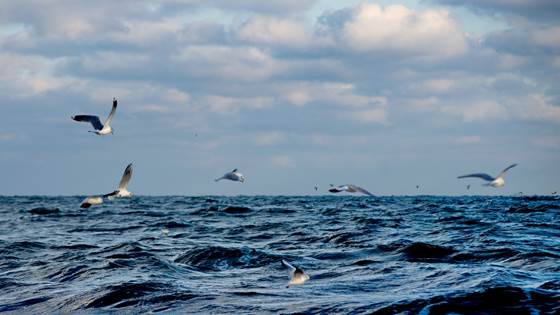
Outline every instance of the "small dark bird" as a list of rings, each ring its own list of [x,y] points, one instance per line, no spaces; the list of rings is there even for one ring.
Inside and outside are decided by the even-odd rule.
[[[316,186],[314,186],[315,191],[319,190],[318,189],[318,187]]]
[[[421,187],[418,185],[416,185],[416,189],[419,189]]]
[[[557,191],[555,191],[550,194],[555,195],[557,194]]]
[[[467,190],[469,190],[471,186],[469,183],[467,186]]]

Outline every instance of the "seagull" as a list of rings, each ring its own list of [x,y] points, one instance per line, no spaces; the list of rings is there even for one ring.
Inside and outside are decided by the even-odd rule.
[[[117,105],[117,100],[113,97],[113,103],[111,111],[109,115],[103,124],[98,116],[90,115],[80,115],[72,116],[71,118],[76,121],[81,122],[90,122],[95,130],[90,132],[103,136],[104,135],[113,134],[113,130],[110,125],[116,111]]]
[[[119,184],[118,189],[110,193],[99,196],[89,196],[85,198],[82,202],[80,206],[82,208],[88,208],[94,205],[98,205],[104,203],[104,198],[108,198],[110,201],[114,198],[130,197],[133,195],[127,189],[128,182],[130,181],[132,174],[132,162],[126,168]]]
[[[362,188],[355,185],[349,184],[345,185],[341,185],[337,187],[333,187],[335,186],[331,184],[329,185],[333,188],[329,189],[329,192],[334,193],[338,193],[344,191],[351,193],[361,193],[365,194],[369,196],[374,196],[373,194],[366,190]]]
[[[243,183],[245,181],[245,177],[239,172],[238,171],[237,167],[236,169],[232,170],[232,171],[225,174],[222,177],[215,179],[216,182],[221,180],[224,179],[230,180],[233,181],[238,181]]]
[[[557,194],[557,191],[555,191],[550,194],[555,195]]]
[[[128,198],[132,197],[132,193],[127,190],[127,186],[129,182],[131,179],[133,168],[133,163],[129,163],[126,167],[118,186],[117,190],[114,191],[108,194],[104,195],[104,197],[108,197],[110,200],[114,198]]]
[[[480,178],[488,182],[487,184],[484,184],[484,186],[491,186],[496,188],[501,187],[503,187],[505,184],[504,178],[503,178],[508,170],[518,165],[516,164],[512,164],[506,168],[496,177],[495,178],[487,174],[483,173],[478,173],[460,176],[458,177],[459,179],[473,177]]]
[[[309,275],[308,275],[301,269],[292,265],[284,260],[282,260],[282,264],[290,269],[290,280],[287,286],[287,288],[294,285],[299,285],[303,284],[308,280],[310,279]]]
[[[318,186],[314,186],[315,191],[319,190],[318,189]]]

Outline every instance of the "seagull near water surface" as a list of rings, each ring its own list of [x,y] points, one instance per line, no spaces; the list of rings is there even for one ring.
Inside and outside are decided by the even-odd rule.
[[[507,171],[512,168],[518,165],[516,164],[512,164],[503,170],[498,176],[494,177],[491,176],[485,173],[477,173],[459,176],[458,178],[460,179],[465,178],[480,178],[486,181],[488,182],[482,186],[489,186],[497,188],[502,187],[505,185],[504,177]]]
[[[337,193],[345,191],[345,192],[354,193],[362,193],[369,196],[374,196],[373,194],[366,190],[358,186],[350,184],[342,185],[335,187],[334,185],[330,184],[331,188],[330,187],[329,192],[333,193]]]
[[[113,130],[110,124],[115,114],[117,106],[117,100],[113,97],[113,103],[111,111],[104,123],[102,124],[99,116],[89,115],[78,115],[70,117],[75,121],[82,122],[88,122],[92,125],[95,130],[89,132],[95,133],[95,134],[103,136],[104,135],[113,134]]]
[[[128,198],[132,197],[132,193],[127,190],[128,183],[131,180],[133,168],[132,169],[133,164],[131,163],[126,167],[117,189],[110,193],[99,196],[89,196],[83,200],[80,206],[82,208],[88,208],[94,205],[98,205],[103,203],[104,198],[111,200],[115,198]]]
[[[223,179],[225,179],[233,181],[238,181],[243,183],[245,180],[245,179],[244,175],[239,172],[237,168],[233,170],[232,171],[225,174],[221,177],[214,180],[217,182]]]
[[[308,275],[300,268],[294,266],[284,260],[282,260],[282,264],[290,269],[290,280],[287,286],[289,288],[290,286],[303,284],[308,280],[310,279],[309,275]]]

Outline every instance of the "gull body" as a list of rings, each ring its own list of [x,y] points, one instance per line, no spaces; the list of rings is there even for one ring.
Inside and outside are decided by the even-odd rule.
[[[111,201],[114,198],[128,198],[132,197],[132,193],[129,191],[127,189],[128,184],[131,179],[133,170],[133,163],[129,163],[125,169],[121,179],[118,186],[117,190],[103,196],[107,196]]]
[[[224,179],[234,181],[238,181],[243,183],[245,180],[245,179],[244,175],[239,172],[237,168],[233,170],[232,171],[225,174],[222,177],[215,179],[216,182],[221,180]]]
[[[72,116],[71,118],[76,121],[81,122],[89,122],[93,126],[94,130],[89,132],[95,133],[95,134],[103,136],[104,135],[113,134],[113,129],[110,124],[115,114],[117,106],[117,100],[113,97],[113,103],[111,111],[104,123],[103,124],[98,116],[90,115],[80,115]]]
[[[82,202],[80,206],[82,208],[88,208],[92,206],[93,205],[98,205],[103,203],[103,197],[99,196],[87,196]]]
[[[329,192],[333,193],[337,193],[345,191],[345,192],[354,193],[361,193],[365,194],[369,196],[374,196],[373,194],[366,190],[358,186],[350,184],[342,185],[336,187],[332,184],[329,186],[333,187],[329,189]]]
[[[299,285],[303,284],[310,279],[309,275],[308,275],[301,269],[297,267],[295,267],[286,261],[282,259],[282,264],[290,269],[290,280],[287,286],[289,288],[290,286]]]
[[[497,188],[503,187],[505,184],[504,176],[508,170],[518,165],[516,164],[512,164],[503,170],[498,176],[494,177],[491,176],[485,173],[478,173],[460,176],[458,177],[459,179],[464,178],[480,178],[488,182],[483,186],[489,186]]]

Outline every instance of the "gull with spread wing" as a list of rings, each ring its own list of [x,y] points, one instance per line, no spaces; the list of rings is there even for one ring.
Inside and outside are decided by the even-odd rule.
[[[245,177],[239,172],[237,168],[233,170],[232,171],[225,174],[222,177],[215,179],[216,182],[221,180],[224,179],[230,180],[233,181],[238,181],[243,183],[245,181]]]
[[[119,184],[118,189],[110,193],[99,196],[89,196],[85,198],[82,202],[80,206],[82,208],[88,208],[94,205],[98,205],[103,203],[105,198],[111,200],[114,198],[118,198],[131,197],[132,193],[127,190],[127,186],[131,178],[132,174],[132,162],[126,168],[121,179]]]
[[[358,186],[350,184],[343,185],[337,186],[339,187],[334,187],[334,185],[330,184],[331,188],[330,187],[329,192],[333,193],[337,193],[345,191],[345,192],[354,193],[361,193],[365,194],[369,196],[374,196],[373,194],[366,190]]]
[[[309,275],[308,275],[300,268],[292,265],[286,261],[282,259],[282,264],[290,269],[290,280],[287,286],[289,288],[290,286],[303,284],[308,280],[310,279]]]
[[[516,164],[512,164],[503,170],[498,176],[494,177],[491,176],[485,173],[477,173],[459,176],[458,178],[460,179],[465,178],[479,178],[484,180],[488,183],[482,185],[485,186],[489,186],[497,188],[502,187],[505,185],[504,177],[507,171],[512,168],[518,165]]]
[[[103,124],[98,116],[90,115],[80,115],[72,116],[71,118],[76,121],[81,122],[88,122],[92,125],[95,130],[93,131],[88,131],[100,135],[104,135],[113,134],[113,130],[110,124],[115,114],[117,106],[117,100],[113,97],[113,103],[111,111],[109,115]]]

